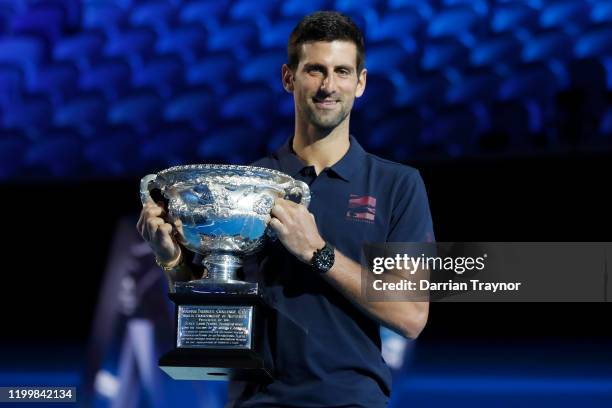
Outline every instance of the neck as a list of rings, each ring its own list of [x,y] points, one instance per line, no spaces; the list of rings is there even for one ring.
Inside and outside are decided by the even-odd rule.
[[[293,140],[293,149],[299,158],[307,165],[314,166],[317,175],[324,169],[332,166],[340,160],[345,155],[349,148],[350,144],[348,126],[350,114],[341,124],[329,131],[322,131],[308,123],[302,123],[296,118],[295,134]]]

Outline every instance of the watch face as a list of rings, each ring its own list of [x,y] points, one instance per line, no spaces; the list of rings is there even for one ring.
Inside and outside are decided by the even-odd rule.
[[[322,249],[316,252],[313,261],[313,265],[321,272],[326,272],[333,266],[334,260],[334,249],[327,243]]]

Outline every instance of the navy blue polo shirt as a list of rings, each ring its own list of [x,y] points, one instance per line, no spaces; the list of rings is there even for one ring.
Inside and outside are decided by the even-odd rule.
[[[298,260],[276,241],[259,254],[254,269],[244,268],[248,280],[255,279],[261,283],[267,300],[275,311],[270,318],[266,341],[275,372],[275,380],[270,384],[262,385],[234,382],[230,384],[229,406],[246,407],[385,407],[390,396],[391,374],[381,355],[381,342],[378,323],[367,316],[307,265]],[[414,168],[389,161],[367,153],[351,135],[349,151],[337,163],[316,175],[313,166],[305,166],[292,150],[292,137],[276,152],[252,164],[281,171],[310,185],[312,197],[309,209],[314,215],[321,236],[349,258],[359,262],[363,242],[416,242],[433,241],[433,229],[425,187],[418,171]]]

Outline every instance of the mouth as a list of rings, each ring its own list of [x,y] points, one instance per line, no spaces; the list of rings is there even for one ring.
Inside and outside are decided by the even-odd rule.
[[[316,98],[312,98],[313,101],[316,107],[320,109],[334,109],[337,105],[339,102],[339,100],[329,98],[321,99]]]

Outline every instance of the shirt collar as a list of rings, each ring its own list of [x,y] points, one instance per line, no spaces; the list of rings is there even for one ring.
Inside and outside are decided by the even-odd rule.
[[[353,173],[362,166],[365,158],[366,152],[352,135],[349,135],[350,146],[346,154],[336,163],[329,169],[346,181],[349,181]],[[299,158],[292,148],[293,135],[275,152],[281,166],[282,171],[294,177],[304,168],[307,167]]]

